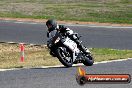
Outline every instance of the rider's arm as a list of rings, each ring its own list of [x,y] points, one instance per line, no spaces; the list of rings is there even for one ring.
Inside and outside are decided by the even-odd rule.
[[[66,32],[68,36],[69,37],[73,40],[79,40],[78,33],[74,33],[73,30],[72,30],[68,28],[66,30],[68,31]]]
[[[65,35],[69,35],[73,34],[73,31],[67,27],[66,27],[63,25],[59,25],[59,29],[60,33],[67,34]]]
[[[73,31],[71,29],[67,28],[66,27],[66,32],[68,35],[72,35],[73,33]]]
[[[50,32],[49,35],[48,43],[51,44],[53,44],[56,39],[57,39],[59,34],[58,34],[57,30],[54,30]]]

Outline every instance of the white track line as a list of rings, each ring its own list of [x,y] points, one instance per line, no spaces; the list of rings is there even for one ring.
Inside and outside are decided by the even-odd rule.
[[[29,22],[23,22],[19,21],[21,22],[15,22],[13,23],[24,24],[41,24],[41,23]]]
[[[83,26],[97,28],[97,27],[100,28],[128,28],[132,29],[132,26],[100,26],[93,24],[89,25],[91,24],[63,24],[61,25],[72,26]],[[3,21],[6,22],[11,22],[21,24],[40,24],[45,25],[45,23],[41,23],[37,22],[39,23],[35,22],[30,22],[16,21]]]
[[[114,60],[108,61],[96,62],[93,64],[98,64],[107,63],[116,62],[128,60],[132,60],[132,58],[127,58],[129,59],[124,59]],[[46,66],[36,67],[36,69],[39,68],[54,68],[65,67],[62,65],[58,65],[54,66]],[[28,69],[32,69],[30,68],[24,67],[26,68],[19,68],[5,69],[0,69],[0,71],[6,71],[15,70]],[[85,66],[82,64],[77,64],[73,65],[73,67],[78,66]]]
[[[82,26],[89,27],[98,28],[96,27],[101,28],[132,28],[132,26],[99,26],[92,24],[94,25],[87,24],[89,25],[79,24],[63,24],[61,25],[74,26]],[[34,24],[32,25],[37,24],[42,24],[46,25],[44,23],[40,23],[30,22],[23,22],[19,21],[21,22],[15,22],[13,23],[24,24]]]
[[[74,24],[76,25],[72,24],[65,24],[68,26],[83,26],[95,28],[128,28],[132,29],[132,26],[103,26],[91,25],[80,25]]]
[[[87,24],[89,25],[77,24],[64,24],[62,25],[73,26],[81,26],[92,27],[97,28],[95,27],[102,28],[132,28],[132,26],[99,26],[92,24],[94,25],[91,25]],[[23,22],[19,21],[21,22],[14,22],[14,23],[27,24],[45,24],[43,23],[28,22]]]

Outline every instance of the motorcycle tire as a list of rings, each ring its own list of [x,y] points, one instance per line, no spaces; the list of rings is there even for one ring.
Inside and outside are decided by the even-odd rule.
[[[94,62],[94,58],[90,55],[86,56],[84,61],[83,62],[84,65],[87,66],[92,66]]]
[[[72,67],[73,63],[72,57],[71,54],[70,55],[71,52],[64,47],[61,47],[60,49],[59,47],[56,51],[57,53],[57,57],[62,64],[67,67]],[[70,54],[69,58],[70,57],[71,58],[69,62],[66,58],[68,57],[66,56],[64,56],[64,52],[62,49],[63,48],[64,49],[66,49],[68,51],[66,52]],[[69,55],[67,54],[65,54],[65,55]]]

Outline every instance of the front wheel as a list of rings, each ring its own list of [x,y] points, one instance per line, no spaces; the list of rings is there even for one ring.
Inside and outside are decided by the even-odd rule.
[[[73,63],[72,55],[70,51],[71,50],[66,49],[68,48],[63,47],[59,47],[56,52],[57,52],[57,57],[62,64],[67,67],[72,67]]]
[[[94,58],[90,55],[86,56],[85,55],[85,60],[83,62],[84,65],[88,66],[92,66],[94,62]]]

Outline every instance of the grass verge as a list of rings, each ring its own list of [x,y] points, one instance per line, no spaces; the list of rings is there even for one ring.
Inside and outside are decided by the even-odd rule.
[[[24,18],[28,18],[45,19],[54,18],[60,20],[68,20],[77,21],[94,22],[100,22],[119,23],[123,23],[132,24],[132,1],[130,0],[18,0],[0,0],[0,17],[5,17]]]
[[[29,45],[25,45],[25,60],[24,62],[20,62],[20,58],[21,54],[19,49],[19,45],[18,44],[14,44],[0,43],[0,68],[13,68],[30,67],[47,66],[59,65],[61,64],[58,60],[57,58],[50,56],[48,50],[44,45],[38,46]],[[92,52],[92,53],[95,59],[95,62],[105,61],[110,60],[123,59],[127,58],[132,57],[132,50],[118,50],[103,48],[93,48],[89,50]]]

